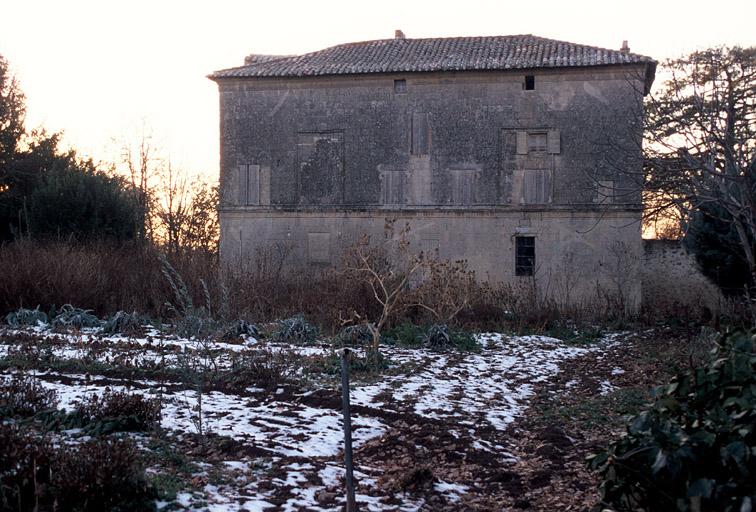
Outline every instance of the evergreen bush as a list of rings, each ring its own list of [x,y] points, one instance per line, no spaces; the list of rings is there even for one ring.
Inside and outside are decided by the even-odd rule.
[[[756,502],[756,336],[752,333],[738,332],[727,337],[716,350],[711,363],[677,375],[667,386],[659,388],[654,404],[632,420],[625,434],[606,449],[590,457],[590,465],[601,474],[602,506],[625,511],[750,511]]]

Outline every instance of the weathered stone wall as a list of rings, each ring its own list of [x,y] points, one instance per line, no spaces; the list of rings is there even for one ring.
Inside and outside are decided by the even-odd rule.
[[[658,311],[662,314],[682,309],[692,313],[699,313],[704,307],[713,312],[718,310],[724,299],[717,287],[702,274],[693,256],[687,253],[680,242],[675,240],[643,240],[642,302],[645,309],[651,312]]]
[[[620,212],[596,214],[555,210],[536,212],[491,211],[486,213],[458,211],[400,211],[386,212],[364,211],[316,212],[235,210],[224,213],[222,227],[222,256],[225,261],[254,258],[262,251],[280,248],[287,254],[287,262],[296,265],[322,266],[339,263],[344,250],[365,233],[380,241],[384,237],[387,218],[393,222],[397,233],[407,222],[410,226],[409,239],[412,249],[452,260],[465,259],[483,280],[529,283],[533,278],[541,292],[562,303],[596,300],[602,296],[622,293],[627,304],[636,305],[640,302],[640,270],[641,255],[639,215]],[[515,276],[515,255],[514,240],[515,236],[533,236],[535,240],[535,276]]]
[[[535,90],[523,90],[524,72],[450,73],[274,79],[230,79],[219,82],[222,139],[221,170],[222,201],[227,205],[319,206],[324,205],[372,207],[389,206],[502,205],[517,207],[523,202],[542,204],[594,204],[601,201],[597,179],[604,182],[613,202],[638,205],[640,200],[626,174],[616,170],[637,170],[641,157],[632,137],[639,127],[640,81],[633,80],[636,70],[620,67],[597,68],[584,70],[540,70],[535,75]],[[239,187],[255,189],[246,200]]]
[[[537,282],[544,292],[595,298],[599,288],[608,293],[618,288],[635,305],[640,301],[639,263],[641,259],[640,198],[630,176],[640,168],[640,153],[636,137],[640,126],[642,82],[638,67],[608,66],[582,69],[499,72],[428,73],[276,79],[226,79],[219,81],[221,122],[221,249],[223,260],[252,257],[261,248],[283,243],[293,248],[296,262],[312,265],[337,264],[343,249],[364,233],[382,237],[386,217],[410,223],[414,246],[425,251],[438,249],[441,258],[466,259],[481,277],[499,281],[525,279],[514,274],[515,236],[535,236]],[[535,74],[535,90],[524,90],[525,74]]]

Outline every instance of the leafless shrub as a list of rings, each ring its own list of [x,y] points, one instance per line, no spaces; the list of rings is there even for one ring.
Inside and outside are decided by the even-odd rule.
[[[429,258],[422,261],[421,276],[422,280],[417,287],[413,290],[408,298],[409,306],[415,306],[430,314],[432,322],[439,324],[449,324],[462,312],[469,308],[480,288],[476,280],[474,271],[470,271],[465,260],[452,261]]]
[[[408,238],[409,225],[406,225],[395,238],[393,221],[387,219],[387,225],[384,240],[378,244],[374,244],[369,236],[365,235],[347,251],[344,260],[344,274],[349,277],[367,285],[379,307],[379,313],[373,318],[362,317],[352,309],[355,319],[365,324],[373,335],[370,351],[376,361],[380,358],[379,347],[381,332],[388,321],[402,309],[403,301],[410,288],[410,281],[422,267],[424,261],[422,255],[415,255],[410,250]]]
[[[39,381],[30,377],[14,376],[7,380],[0,382],[0,417],[12,417],[16,416],[25,417],[32,416],[41,411],[57,408],[58,403],[57,392],[53,389],[46,389]]]
[[[285,383],[294,378],[302,367],[301,359],[296,353],[286,350],[274,350],[269,348],[245,350],[234,354],[231,360],[231,369],[224,374],[224,384],[236,389],[241,389],[251,386],[261,386],[269,388]]]
[[[85,512],[107,510],[152,510],[157,494],[154,488],[148,484],[138,447],[132,440],[91,440],[75,446],[54,447],[48,438],[35,436],[13,424],[0,424],[0,445],[2,449],[0,460],[0,504],[3,510],[75,510]]]
[[[108,427],[110,431],[144,431],[153,430],[160,422],[162,405],[159,400],[146,398],[142,394],[116,391],[107,388],[102,395],[94,394],[83,400],[75,403],[74,411],[84,423],[89,424],[109,422],[113,424]]]

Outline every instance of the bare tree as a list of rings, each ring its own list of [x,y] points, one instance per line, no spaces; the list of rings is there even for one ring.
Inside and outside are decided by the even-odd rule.
[[[199,178],[195,178],[190,187],[191,195],[188,210],[188,214],[183,237],[184,245],[195,250],[199,250],[209,253],[216,253],[218,249],[219,236],[220,232],[218,215],[219,195],[219,189],[217,184],[211,184]]]
[[[752,284],[756,278],[756,48],[723,47],[698,51],[682,58],[668,61],[664,65],[670,76],[657,95],[649,97],[646,102],[647,122],[645,133],[644,185],[649,215],[672,209],[685,221],[695,211],[717,212],[720,220],[730,225],[737,234],[742,255],[749,266]]]
[[[219,230],[217,213],[218,199],[218,187],[198,177],[192,179],[181,169],[174,166],[169,158],[164,156],[154,143],[152,136],[144,126],[136,141],[121,142],[121,158],[116,170],[127,179],[135,192],[140,210],[139,229],[145,241],[149,241],[161,246],[171,255],[186,250],[202,250],[208,253],[217,253]]]
[[[172,166],[170,160],[160,171],[160,189],[155,202],[154,215],[158,225],[156,238],[162,241],[162,245],[169,254],[177,254],[183,246],[183,232],[189,213],[189,207],[188,186],[186,176]]]
[[[410,288],[411,280],[423,266],[423,256],[411,254],[408,238],[409,225],[405,226],[395,238],[394,233],[394,220],[387,219],[385,237],[381,244],[373,244],[369,236],[365,235],[351,248],[347,252],[344,263],[344,271],[347,275],[360,280],[368,285],[381,308],[377,319],[362,319],[372,336],[369,358],[377,362],[380,356],[379,347],[381,331],[391,317],[402,306],[402,300]]]
[[[190,183],[185,174],[171,165],[169,160],[168,166],[161,170],[161,185],[156,200],[154,210],[157,237],[170,255],[184,251],[200,250],[210,253],[216,253],[219,235],[219,227],[217,214],[218,198],[217,186],[212,186],[200,178],[196,178]]]
[[[153,211],[155,194],[153,182],[162,165],[162,159],[158,156],[158,152],[152,142],[152,137],[143,126],[139,139],[136,143],[122,141],[119,168],[126,176],[135,192],[140,215],[138,221],[141,225],[137,226],[143,241],[151,240],[153,236]]]

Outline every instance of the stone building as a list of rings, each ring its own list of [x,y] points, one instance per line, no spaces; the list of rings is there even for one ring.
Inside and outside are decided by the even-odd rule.
[[[621,287],[635,301],[640,295],[641,199],[634,179],[641,165],[640,136],[643,97],[653,83],[656,62],[626,49],[610,50],[527,35],[510,36],[409,39],[398,30],[395,38],[345,44],[298,56],[249,55],[242,66],[212,73],[220,92],[221,254],[225,262],[249,258],[265,247],[290,247],[292,260],[303,266],[337,265],[343,249],[364,233],[382,237],[386,218],[410,224],[413,247],[448,259],[465,259],[481,278],[512,281],[533,280],[545,291],[566,287],[573,298],[595,293],[597,288]]]

